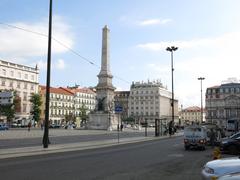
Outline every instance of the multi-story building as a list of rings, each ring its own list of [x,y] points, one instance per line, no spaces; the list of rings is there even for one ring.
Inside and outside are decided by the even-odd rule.
[[[91,111],[95,109],[96,103],[96,94],[92,89],[88,88],[82,88],[78,86],[74,87],[70,87],[64,88],[61,87],[61,88],[71,92],[74,94],[74,99],[75,115],[78,116],[79,116],[80,112],[80,109],[83,107],[87,109],[87,114]]]
[[[226,127],[226,124],[227,120],[240,120],[240,83],[236,82],[226,82],[220,85],[207,88],[206,93],[206,121],[209,122],[216,123],[220,126],[222,127]]]
[[[197,106],[192,106],[187,108],[186,108],[182,110],[181,111],[181,121],[183,124],[187,124],[200,123],[201,121],[201,108]],[[203,121],[205,121],[205,112],[203,108]]]
[[[74,114],[74,93],[68,91],[62,88],[55,88],[51,87],[50,90],[50,95],[49,114],[49,118],[50,124],[54,123],[55,124],[61,124],[64,122],[67,115],[71,115]],[[46,90],[46,86],[40,86],[40,94],[42,98],[41,114],[40,118],[43,122],[45,118],[45,104]]]
[[[149,80],[146,84],[145,82],[139,83],[141,82],[136,82],[131,85],[129,101],[129,106],[128,104],[129,110],[128,115],[137,118],[142,122],[146,121],[149,123],[154,123],[155,119],[164,119],[169,122],[172,118],[172,108],[171,104],[172,98],[171,100],[172,95],[162,84],[160,81],[155,82],[149,82]],[[174,99],[174,121],[178,123],[178,100]]]
[[[0,90],[10,90],[15,91],[17,96],[19,97],[20,103],[20,107],[18,113],[17,111],[15,117],[29,118],[32,105],[31,104],[29,100],[31,96],[31,94],[36,93],[38,92],[38,88],[39,82],[38,84],[39,72],[37,65],[35,68],[9,62],[1,60],[0,61]]]
[[[128,116],[128,107],[129,101],[130,91],[115,91],[114,102],[115,106],[120,105],[118,106],[122,107],[121,117],[123,120],[127,118]]]
[[[86,112],[87,114],[91,111],[95,109],[96,103],[96,93],[92,90],[88,88],[70,87],[65,88],[63,87],[55,88],[51,87],[50,90],[50,102],[49,117],[50,123],[59,124],[61,124],[66,121],[66,116],[67,116],[71,115],[73,119],[74,118],[79,116],[81,112],[81,108],[86,108]],[[44,120],[45,116],[45,99],[46,87],[44,86],[40,86],[40,95],[41,93],[43,103],[41,108],[42,110],[41,119]],[[79,122],[76,123],[79,124]]]

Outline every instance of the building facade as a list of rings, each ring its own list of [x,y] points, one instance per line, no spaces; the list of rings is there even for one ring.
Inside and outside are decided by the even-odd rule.
[[[0,90],[8,90],[15,91],[17,96],[19,97],[20,103],[20,107],[18,112],[17,110],[15,117],[28,118],[29,118],[32,106],[29,100],[30,100],[31,94],[39,92],[38,91],[39,82],[38,84],[39,72],[37,65],[35,68],[9,62],[1,60],[0,61]]]
[[[50,95],[49,114],[49,118],[50,124],[58,124],[58,125],[62,124],[65,120],[66,116],[71,115],[74,113],[74,95],[73,93],[60,88],[55,88],[51,87],[50,90]],[[43,122],[45,118],[45,106],[46,100],[45,102],[46,94],[46,86],[40,86],[40,93],[42,101],[41,112],[41,116],[40,118]]]
[[[192,106],[187,108],[186,108],[182,110],[181,111],[181,122],[186,125],[188,125],[196,123],[201,123],[201,108],[197,106]],[[203,108],[203,121],[205,121],[205,112]]]
[[[95,92],[90,89],[87,88],[71,87],[66,88],[62,87],[57,88],[51,87],[50,90],[50,102],[49,117],[50,123],[55,124],[65,124],[67,116],[70,116],[71,119],[73,119],[80,116],[81,110],[79,110],[83,107],[86,108],[86,113],[88,114],[92,109],[93,111],[96,105],[96,96]],[[44,86],[40,86],[40,92],[42,99],[41,115],[41,119],[44,120],[45,116],[45,99],[46,87]],[[77,122],[78,126],[81,122]]]
[[[232,82],[228,83],[224,83],[218,86],[211,87],[207,88],[206,93],[206,121],[209,122],[216,123],[221,127],[226,127],[226,124],[227,120],[240,120],[240,83]]]
[[[128,109],[129,101],[130,91],[115,91],[114,101],[115,106],[119,106],[122,107],[122,112],[120,112],[121,118],[122,119],[124,120],[125,119],[128,117],[128,113],[129,107]]]
[[[160,81],[155,82],[151,82],[147,81],[149,82],[141,82],[143,83],[137,82],[133,82],[130,89],[129,104],[128,106],[129,108],[128,116],[134,117],[138,119],[141,123],[146,121],[151,124],[155,123],[155,119],[163,119],[167,121],[173,120],[172,119],[172,110],[171,101],[172,93],[167,90],[162,84]],[[177,124],[178,122],[178,100],[174,99],[174,120]]]
[[[73,87],[61,88],[74,94],[74,98],[75,116],[79,116],[81,112],[80,111],[81,108],[86,108],[87,112],[87,114],[91,111],[93,111],[96,107],[96,94],[93,90],[89,88],[82,87],[76,86],[78,87]]]

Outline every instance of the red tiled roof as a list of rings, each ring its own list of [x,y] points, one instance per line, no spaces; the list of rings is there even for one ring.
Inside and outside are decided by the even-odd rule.
[[[50,87],[50,93],[60,94],[69,95],[73,95],[75,94],[70,91],[65,90],[67,89],[62,88],[58,88]],[[41,86],[39,86],[43,92],[44,91],[46,90],[46,86],[39,85]]]
[[[197,112],[195,111],[200,112],[201,110],[201,108],[197,106],[193,106],[186,108],[182,111],[193,112]]]
[[[73,89],[61,87],[61,88],[66,90],[67,91],[74,93],[80,92],[81,93],[94,94],[96,93],[92,90],[88,88],[83,87],[85,88],[73,88]]]

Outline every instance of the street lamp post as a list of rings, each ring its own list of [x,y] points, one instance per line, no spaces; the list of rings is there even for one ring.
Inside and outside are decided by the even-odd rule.
[[[206,78],[202,77],[199,77],[198,80],[200,80],[201,84],[200,82],[201,86],[201,123],[203,123],[203,107],[202,94],[202,81]]]
[[[46,95],[45,112],[45,125],[43,139],[43,148],[48,148],[49,140],[49,125],[48,127],[49,121],[49,110],[50,92],[50,81],[51,63],[51,45],[52,27],[52,0],[50,0],[49,15],[49,26],[48,43],[48,49],[47,66],[47,72],[46,89]]]
[[[174,122],[174,88],[173,73],[174,70],[173,65],[173,52],[177,50],[178,48],[179,47],[172,46],[171,47],[167,47],[166,50],[170,52],[171,52],[171,71],[172,75],[171,73],[172,77],[172,98],[171,102],[172,110],[172,120],[171,124],[175,123]]]

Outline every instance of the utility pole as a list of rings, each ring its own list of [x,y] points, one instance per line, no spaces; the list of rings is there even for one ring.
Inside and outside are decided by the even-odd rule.
[[[45,124],[43,140],[43,148],[48,148],[49,140],[49,111],[50,91],[50,87],[51,63],[51,46],[52,28],[52,0],[50,0],[49,15],[49,25],[48,42],[48,50],[47,67],[47,72],[46,89],[46,95],[45,112]]]
[[[203,106],[202,93],[202,81],[206,78],[203,77],[199,77],[198,80],[200,80],[201,84],[201,123],[203,123]]]
[[[170,52],[171,52],[171,68],[172,82],[172,98],[171,102],[172,110],[172,125],[174,122],[174,88],[173,73],[174,70],[173,65],[173,52],[177,50],[178,48],[179,47],[172,46],[171,47],[167,47],[166,50]]]

